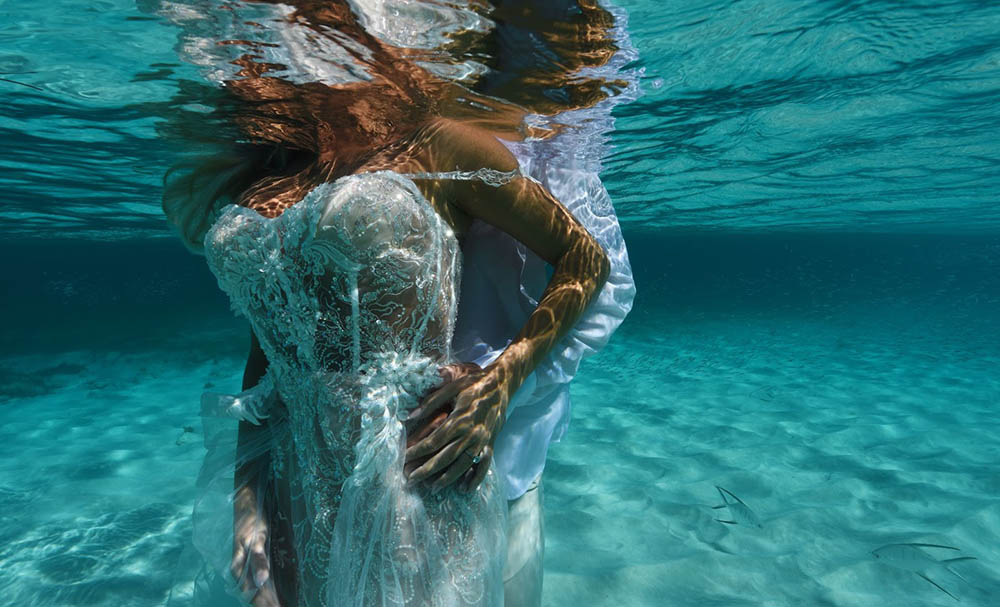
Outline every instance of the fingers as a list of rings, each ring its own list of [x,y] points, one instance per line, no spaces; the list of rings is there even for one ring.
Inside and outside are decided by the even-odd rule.
[[[453,400],[456,395],[467,385],[466,378],[463,378],[456,381],[450,382],[429,394],[422,400],[420,405],[412,410],[407,417],[407,421],[412,421],[426,417]]]
[[[432,490],[436,492],[454,483],[460,478],[474,467],[473,460],[473,456],[466,451],[461,451],[455,462],[449,467],[444,472],[431,486]]]
[[[261,588],[265,586],[270,579],[269,560],[264,547],[264,541],[259,542],[255,542],[253,549],[250,556],[250,573],[252,574],[253,582],[257,588]]]
[[[473,456],[474,448],[461,449],[459,441],[454,441],[433,458],[426,460],[418,469],[420,474],[410,473],[408,479],[413,482],[434,478],[436,474],[440,473],[430,486],[436,492],[452,484],[457,484],[459,490],[466,492],[473,492],[479,487],[489,473],[491,460],[493,453],[492,447],[487,445],[479,453],[480,461],[475,464]]]
[[[438,369],[444,383],[441,386],[424,397],[420,405],[412,410],[406,421],[413,421],[429,415],[454,399],[456,395],[474,382],[483,369],[474,363],[455,363]]]
[[[469,447],[476,447],[476,453],[483,446],[491,443],[498,413],[494,407],[483,399],[477,399],[473,396],[468,398],[463,393],[455,401],[455,408],[448,414],[447,419],[422,439],[408,444],[405,455],[407,461],[429,456],[451,442],[465,438]]]
[[[234,550],[230,566],[230,571],[233,579],[239,581],[243,580],[243,576],[247,561],[247,548],[239,541],[235,541]]]
[[[491,446],[487,446],[483,448],[480,462],[470,469],[471,476],[467,476],[468,480],[463,483],[462,488],[464,491],[471,492],[477,489],[480,484],[482,483],[489,471],[491,459],[493,454],[493,450]]]
[[[485,377],[482,369],[475,365],[467,366],[455,365],[440,369],[441,378],[451,381],[426,396],[421,404],[411,412],[408,420],[422,420],[407,437],[404,470],[410,483],[429,482],[433,491],[458,483],[463,490],[471,491],[478,487],[488,474],[493,442],[498,425],[502,424],[505,400],[505,394],[497,389],[492,377]]]
[[[433,417],[420,424],[414,424],[407,428],[407,438],[406,447],[409,448],[430,435],[433,431],[437,430],[448,417],[448,412],[443,410],[437,412]]]
[[[253,598],[251,602],[252,607],[281,607],[276,590],[273,583],[269,583],[260,589]]]
[[[271,578],[269,557],[267,553],[267,535],[266,528],[260,527],[259,521],[244,521],[242,532],[237,533],[230,570],[241,591],[251,604],[258,607],[280,607],[276,592]]]
[[[413,460],[428,456],[441,449],[454,440],[459,437],[452,436],[455,425],[455,419],[450,419],[445,421],[435,429],[431,431],[429,435],[407,448],[405,455],[405,460]]]
[[[456,440],[445,447],[410,474],[408,480],[412,483],[419,482],[445,471],[448,476],[453,476],[450,482],[457,478],[471,466],[471,457],[460,457],[466,444],[465,441]],[[436,489],[440,488],[438,480],[432,486]],[[444,486],[450,483],[445,483]]]

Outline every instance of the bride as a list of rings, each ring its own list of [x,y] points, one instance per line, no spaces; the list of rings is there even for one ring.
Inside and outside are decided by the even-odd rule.
[[[235,120],[250,150],[220,172],[216,164],[169,182],[163,207],[191,247],[201,249],[235,311],[248,319],[254,333],[242,394],[205,396],[203,412],[240,418],[236,443],[205,433],[210,452],[200,479],[209,490],[196,506],[195,541],[205,555],[218,554],[219,498],[232,499],[232,551],[227,564],[245,599],[258,606],[503,606],[508,499],[518,498],[541,472],[536,434],[547,445],[569,408],[561,391],[539,389],[539,369],[558,350],[571,377],[582,350],[596,350],[628,309],[632,287],[619,234],[614,267],[606,249],[500,139],[523,139],[523,110],[475,94],[417,65],[363,28],[345,3],[304,3],[284,17],[283,45],[291,55],[301,36],[336,31],[354,61],[363,62],[368,78],[300,81],[272,76],[273,64],[248,51],[233,62],[240,72],[224,84],[242,106]],[[482,321],[464,321],[489,308],[488,285],[499,288],[494,260],[506,252],[521,256],[515,280],[538,283],[541,261],[551,265],[551,276],[518,330],[498,344]],[[597,326],[589,335],[569,335],[585,312]],[[541,169],[542,180],[560,173]],[[601,295],[608,301],[589,309]]]

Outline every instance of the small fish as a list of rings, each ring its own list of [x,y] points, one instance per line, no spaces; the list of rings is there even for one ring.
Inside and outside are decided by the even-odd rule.
[[[44,92],[44,89],[34,85],[10,79],[0,77],[0,81],[11,83],[26,87],[40,91]]]
[[[719,486],[715,486],[723,500],[722,504],[712,507],[715,509],[728,508],[731,520],[714,519],[719,522],[734,525],[739,524],[752,527],[763,528],[762,524],[754,512],[741,500],[731,492]]]
[[[181,446],[189,442],[188,435],[194,433],[194,428],[191,426],[184,426],[181,435],[176,439],[175,443],[177,446]]]
[[[963,581],[967,581],[962,576],[950,568],[948,564],[962,561],[975,560],[975,557],[966,556],[942,560],[936,560],[919,548],[935,548],[958,551],[958,548],[942,545],[922,543],[902,543],[898,544],[889,544],[876,549],[871,552],[875,559],[895,568],[912,572],[919,576],[958,602],[957,597],[929,577],[932,570],[943,569],[951,573]]]

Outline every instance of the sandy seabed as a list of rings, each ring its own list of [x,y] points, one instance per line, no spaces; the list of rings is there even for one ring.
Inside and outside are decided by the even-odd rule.
[[[804,605],[1000,605],[1000,375],[1000,324],[994,307],[949,309],[892,302],[833,313],[673,314],[647,307],[629,319],[605,351],[585,363],[574,387],[574,419],[567,439],[552,448],[545,477],[546,559],[545,606]],[[243,329],[234,326],[193,331],[153,347],[10,356],[3,361],[0,456],[0,569],[5,605],[164,605],[190,530],[188,521],[202,449],[197,402],[202,389],[231,390],[239,386]],[[884,545],[909,541],[954,546],[961,550],[925,549],[930,558],[977,557],[948,569],[936,565],[924,572],[955,598],[910,571],[877,561],[870,552]],[[720,505],[717,484],[739,497],[758,516],[763,528],[719,523],[732,515]]]
[[[844,315],[816,314],[779,318],[759,314],[722,319],[662,318],[629,325],[576,386],[576,408],[570,437],[551,451],[547,477],[546,605],[898,605],[999,604],[1000,524],[1000,429],[996,414],[1000,400],[1000,348],[994,341],[999,323],[984,314],[953,316],[896,302]],[[922,572],[954,595],[954,599],[911,571],[878,562],[870,552],[888,543],[942,543],[962,550],[925,549],[932,559],[976,556],[953,567],[967,582],[938,565]],[[715,486],[727,488],[752,509],[764,527],[720,524],[716,519],[730,519]]]

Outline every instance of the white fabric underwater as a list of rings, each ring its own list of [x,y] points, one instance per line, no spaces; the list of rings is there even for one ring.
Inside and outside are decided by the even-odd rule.
[[[569,386],[583,358],[600,350],[631,309],[635,289],[623,239],[608,195],[596,173],[575,170],[520,155],[521,171],[536,179],[560,200],[602,245],[611,260],[611,272],[605,285],[569,334],[535,370],[512,400],[507,420],[495,445],[497,467],[505,480],[508,500],[518,498],[542,472],[549,444],[562,438],[570,422],[570,401]],[[547,265],[525,246],[491,226],[476,222],[463,245],[463,269],[459,314],[453,345],[456,358],[485,365],[495,360],[528,319],[548,281]]]
[[[204,239],[206,259],[237,312],[248,318],[269,360],[267,389],[273,385],[285,410],[253,408],[253,418],[268,414],[267,437],[254,449],[240,449],[235,459],[237,466],[266,454],[272,463],[257,482],[259,492],[274,492],[278,506],[271,506],[271,545],[289,544],[299,606],[413,607],[502,605],[506,503],[498,477],[491,473],[472,495],[450,490],[435,494],[425,485],[410,488],[402,472],[405,434],[401,421],[424,393],[439,381],[438,366],[449,362],[457,299],[458,244],[453,233],[409,180],[390,172],[349,176],[316,188],[304,200],[273,220],[241,207],[228,206]],[[229,561],[197,528],[222,528],[232,517],[232,506],[209,509],[215,487],[232,487],[233,467],[210,456],[202,475],[211,477],[208,496],[196,508],[196,538],[220,579],[228,575]],[[290,528],[290,538],[282,538],[275,516]],[[226,538],[211,537],[212,542],[231,547]],[[225,401],[216,397],[204,399],[209,404]]]

